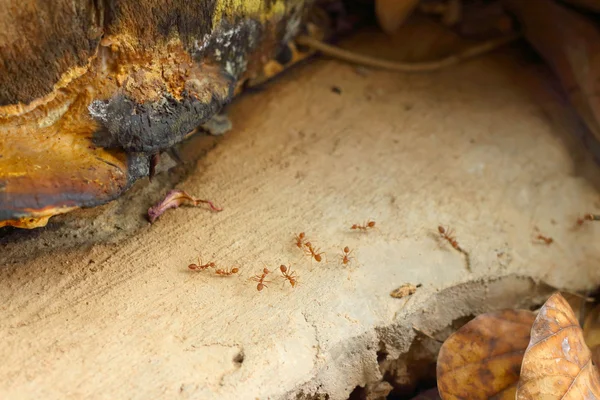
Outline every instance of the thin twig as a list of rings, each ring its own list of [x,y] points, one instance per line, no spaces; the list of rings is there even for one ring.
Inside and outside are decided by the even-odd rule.
[[[481,44],[476,45],[465,50],[436,61],[411,63],[400,62],[396,62],[357,53],[334,46],[325,43],[309,36],[302,35],[296,38],[297,43],[317,50],[328,56],[360,65],[400,72],[427,72],[436,71],[446,67],[455,65],[467,59],[492,51],[513,41],[521,36],[518,34],[513,34],[508,36],[487,41]]]

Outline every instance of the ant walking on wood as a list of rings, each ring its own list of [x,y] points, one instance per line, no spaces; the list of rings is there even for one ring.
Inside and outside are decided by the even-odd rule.
[[[235,267],[234,268],[226,269],[216,269],[215,273],[218,275],[223,276],[230,276],[239,272],[239,268]]]
[[[303,247],[305,238],[305,234],[306,233],[302,232],[295,236],[295,244],[300,250]]]
[[[316,248],[312,246],[311,242],[306,242],[305,245],[306,249],[305,250],[306,254],[308,255],[316,261],[320,263],[322,259],[321,255],[326,254],[323,252],[319,252],[320,249]]]
[[[297,283],[298,283],[296,274],[291,268],[281,264],[280,268],[280,272],[281,272],[284,279],[287,279],[292,287],[293,288],[295,287]]]
[[[554,241],[554,239],[550,237],[541,234],[538,227],[536,227],[538,226],[534,227],[534,242],[541,243],[548,245],[552,244]]]
[[[199,256],[198,260],[198,264],[191,264],[187,267],[191,270],[200,271],[210,268],[214,268],[215,267],[215,263],[213,262],[209,262],[205,264],[202,264],[202,261]]]
[[[340,256],[342,264],[344,265],[348,265],[353,257],[349,257],[352,252],[347,245],[345,248],[344,246],[343,252]]]
[[[368,221],[367,223],[359,224],[353,224],[351,227],[352,230],[357,230],[366,231],[375,227],[376,223],[375,221]]]
[[[255,275],[251,280],[258,282],[257,287],[257,291],[262,291],[266,286],[267,288],[266,283],[271,282],[265,280],[266,276],[271,272],[265,267],[263,271],[262,275]]]
[[[600,221],[600,215],[594,214],[588,213],[590,214],[585,214],[584,216],[579,218],[577,221],[577,225],[581,225],[586,221]]]
[[[465,256],[467,270],[471,272],[470,257],[469,253],[462,248],[454,237],[453,232],[450,228],[445,228],[441,226],[438,226],[438,231],[441,237],[450,243],[453,248],[461,253]]]

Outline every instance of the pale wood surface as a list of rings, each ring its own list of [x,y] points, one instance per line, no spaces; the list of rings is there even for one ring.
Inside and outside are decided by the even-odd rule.
[[[23,263],[0,268],[0,397],[8,399],[128,399],[170,398],[223,399],[279,398],[319,390],[341,400],[357,385],[378,379],[377,348],[383,339],[392,355],[406,350],[412,339],[412,323],[420,317],[423,329],[438,330],[453,319],[481,309],[528,304],[523,296],[531,289],[530,283],[516,279],[454,291],[442,290],[458,283],[513,274],[531,276],[571,290],[592,287],[600,281],[598,238],[600,226],[589,225],[573,232],[573,224],[579,213],[593,211],[599,195],[585,176],[597,173],[569,133],[569,125],[558,126],[550,121],[563,121],[535,66],[518,64],[516,55],[504,52],[432,75],[405,75],[371,71],[359,74],[353,66],[324,60],[295,69],[260,93],[244,95],[229,111],[235,127],[199,164],[199,172],[178,186],[199,197],[210,198],[225,208],[220,214],[187,207],[168,212],[154,224],[122,243],[52,253]],[[290,261],[301,279],[295,290],[277,279],[259,294],[249,278],[263,269],[263,261],[271,269]],[[190,273],[186,267],[198,257],[241,268],[241,276],[223,279],[207,273]],[[311,264],[292,244],[293,235],[302,230],[327,253],[327,262]],[[463,256],[435,239],[438,224],[453,226],[460,244],[471,253],[473,273],[466,272]],[[390,297],[388,292],[407,282],[424,284],[410,303]],[[350,224],[376,219],[378,229],[363,236],[349,230]],[[346,244],[354,249],[355,265],[341,268],[336,256]],[[532,243],[534,226],[556,240],[551,247]],[[384,337],[378,328],[386,328],[398,334]],[[342,94],[330,91],[335,84]]]

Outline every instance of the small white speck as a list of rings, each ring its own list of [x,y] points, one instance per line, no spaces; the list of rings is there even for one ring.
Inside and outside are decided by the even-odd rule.
[[[566,358],[570,358],[569,354],[570,350],[570,346],[568,341],[568,337],[565,337],[562,342],[562,347],[563,353],[564,353]]]

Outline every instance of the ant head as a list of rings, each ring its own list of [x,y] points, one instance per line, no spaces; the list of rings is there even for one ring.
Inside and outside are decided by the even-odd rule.
[[[376,222],[374,221],[369,221],[368,223],[368,227],[373,228],[375,226]]]
[[[287,267],[284,265],[280,265],[280,271],[284,273],[287,272]]]
[[[298,235],[299,237],[299,238],[303,239],[305,237],[305,233],[303,232],[302,232]]]
[[[266,268],[264,268],[263,271],[264,274],[267,274],[271,272]]]
[[[239,272],[239,268],[236,267],[232,269],[231,272],[233,273],[237,273]]]
[[[353,224],[351,228],[352,229],[357,229],[358,227],[358,225],[357,224]]]
[[[445,233],[445,229],[441,226],[438,226],[438,230],[440,234],[444,234]]]
[[[350,251],[349,247],[347,245],[346,248],[345,246],[343,250],[344,252],[345,253],[349,253]]]

